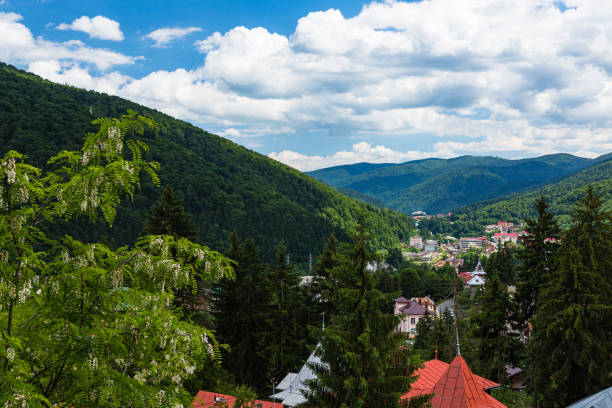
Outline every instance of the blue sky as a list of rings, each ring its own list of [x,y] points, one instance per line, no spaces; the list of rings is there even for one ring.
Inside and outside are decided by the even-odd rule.
[[[612,31],[612,11],[595,0],[568,1],[536,0],[432,0],[424,2],[382,1],[219,1],[118,1],[0,0],[0,59],[54,81],[118,95],[158,109],[303,170],[361,161],[398,162],[429,157],[451,157],[465,154],[492,155],[513,158],[563,152],[592,157],[612,150]]]

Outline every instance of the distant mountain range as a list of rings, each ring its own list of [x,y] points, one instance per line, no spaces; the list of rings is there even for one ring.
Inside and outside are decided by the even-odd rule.
[[[353,190],[382,202],[387,207],[409,214],[415,211],[424,211],[428,213],[443,213],[457,210],[465,206],[539,188],[549,184],[559,182],[567,177],[612,158],[611,153],[592,159],[582,158],[567,154],[553,154],[529,159],[511,160],[494,157],[465,156],[449,159],[429,159],[413,161],[397,164],[375,164],[363,163],[327,168],[307,173],[336,188]]]
[[[230,232],[236,231],[241,238],[253,237],[268,258],[282,239],[286,242],[293,261],[306,263],[310,254],[317,255],[332,231],[340,240],[346,240],[362,212],[368,215],[374,245],[379,248],[389,247],[408,236],[414,227],[411,219],[403,214],[369,205],[348,197],[296,170],[218,136],[144,106],[116,97],[53,83],[0,62],[0,158],[11,149],[27,154],[29,163],[44,167],[48,158],[64,149],[80,149],[85,133],[96,129],[91,120],[102,116],[118,117],[130,109],[152,116],[159,125],[159,130],[145,132],[144,141],[150,145],[150,158],[161,163],[160,177],[163,185],[172,184],[178,197],[183,198],[186,211],[193,217],[200,240],[215,249],[225,250]],[[141,231],[148,212],[163,191],[145,179],[133,202],[125,199],[118,210],[118,216],[111,231],[101,221],[86,233],[86,238],[105,241],[114,246],[132,243]],[[61,226],[61,232],[74,233],[74,226]]]
[[[583,197],[586,189],[590,185],[601,196],[604,202],[603,208],[608,211],[612,211],[612,158],[609,154],[602,157],[603,161],[595,164],[557,182],[526,192],[511,195],[469,205],[456,212],[456,216],[481,224],[488,224],[500,220],[515,221],[519,222],[529,218],[536,218],[536,213],[534,203],[541,196],[546,197],[553,212],[557,215],[557,219],[563,227],[569,226],[571,213],[576,202]]]

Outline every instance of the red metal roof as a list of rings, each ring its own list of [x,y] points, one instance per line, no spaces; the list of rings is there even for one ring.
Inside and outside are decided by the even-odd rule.
[[[460,272],[458,275],[463,282],[466,283],[472,278],[472,275],[468,272]]]
[[[193,408],[227,407],[232,408],[236,400],[234,396],[205,391],[199,391],[193,402]],[[283,408],[282,404],[278,402],[274,403],[272,402],[256,400],[254,406],[261,402],[261,408]],[[221,403],[220,399],[226,401]]]
[[[420,376],[411,387],[411,391],[403,395],[401,399],[410,399],[420,395],[434,393],[435,395],[432,400],[432,408],[507,408],[483,390],[498,386],[497,383],[473,374],[461,356],[457,356],[450,365],[440,360],[431,360],[425,363],[425,367],[420,369],[415,373]]]

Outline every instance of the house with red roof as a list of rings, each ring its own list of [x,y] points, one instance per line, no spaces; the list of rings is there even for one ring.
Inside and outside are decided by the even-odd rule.
[[[204,391],[199,391],[193,402],[193,408],[220,408],[222,407],[233,408],[236,401],[236,397],[219,393]],[[256,400],[252,405],[253,408],[284,408],[282,403]]]
[[[497,388],[499,384],[472,373],[469,367],[461,355],[457,355],[450,364],[436,359],[426,362],[423,367],[417,370],[418,379],[413,384],[410,391],[401,397],[402,402],[419,396],[433,394],[431,408],[508,408],[485,391]]]

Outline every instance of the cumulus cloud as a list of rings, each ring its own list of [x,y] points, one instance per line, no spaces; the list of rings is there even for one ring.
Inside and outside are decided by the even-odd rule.
[[[158,47],[162,47],[166,46],[173,41],[184,37],[191,33],[201,31],[202,29],[198,27],[188,27],[186,28],[161,28],[154,31],[148,34],[144,38],[152,39],[155,43],[154,46]]]
[[[360,142],[353,145],[350,151],[343,150],[327,156],[311,155],[306,155],[293,151],[285,150],[278,153],[274,152],[270,153],[269,157],[302,171],[309,171],[322,168],[340,165],[360,162],[381,163],[397,163],[429,157],[449,157],[447,153],[441,152],[430,152],[412,151],[402,152],[393,150],[381,145],[372,146],[369,142]]]
[[[293,138],[316,133],[367,140],[369,144],[325,157],[301,155],[290,150],[271,154],[275,158],[303,169],[354,160],[392,161],[436,155],[493,154],[514,157],[555,152],[599,154],[612,150],[612,52],[612,8],[603,8],[599,0],[566,0],[564,4],[551,0],[438,0],[407,2],[389,0],[367,4],[358,15],[348,19],[337,9],[311,13],[298,20],[295,31],[288,36],[268,31],[265,27],[235,27],[224,33],[215,33],[194,44],[203,57],[200,67],[153,72],[141,78],[126,78],[114,72],[88,77],[72,65],[32,66],[62,82],[74,82],[121,95],[207,127],[222,129],[233,141],[267,137],[263,130],[282,129]],[[404,139],[407,146],[429,146],[408,152],[388,152],[376,142],[377,135]],[[23,26],[12,29],[28,30]]]
[[[88,34],[90,38],[94,38],[106,40],[118,41],[122,41],[124,37],[118,22],[103,16],[99,15],[92,18],[86,16],[82,16],[76,19],[70,24],[62,23],[57,26],[57,30],[67,30],[80,31]]]
[[[0,60],[12,63],[23,64],[29,64],[35,62],[41,62],[60,61],[64,64],[84,63],[102,70],[106,70],[117,65],[133,64],[136,58],[105,49],[92,48],[79,41],[55,42],[45,40],[39,37],[35,38],[27,27],[21,23],[22,15],[10,12],[6,13],[0,12],[0,50]],[[64,78],[61,82],[71,83],[68,78]]]

